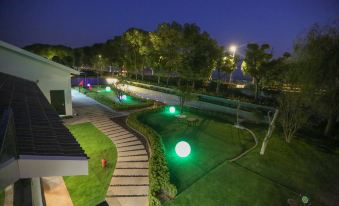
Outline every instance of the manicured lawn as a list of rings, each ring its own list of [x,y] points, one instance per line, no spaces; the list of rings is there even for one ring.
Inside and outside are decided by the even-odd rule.
[[[4,204],[5,193],[4,190],[1,190],[0,193],[0,206],[3,206]]]
[[[339,200],[339,176],[339,152],[329,151],[321,147],[310,144],[307,138],[296,138],[289,145],[284,141],[279,130],[275,131],[264,156],[259,155],[260,146],[266,132],[266,127],[258,125],[245,125],[255,132],[260,141],[257,148],[236,162],[232,163],[225,161],[252,145],[252,140],[243,132],[238,138],[236,130],[228,123],[205,117],[197,116],[203,120],[198,127],[186,127],[164,112],[145,114],[139,119],[159,133],[163,141],[173,183],[178,187],[179,194],[176,199],[165,205],[207,205],[211,206],[228,205],[282,205],[286,205],[287,198],[298,198],[299,194],[307,194],[314,205],[335,205]],[[175,143],[183,136],[192,146],[192,155],[186,159],[179,159],[174,153]]]
[[[76,176],[64,177],[65,182],[74,205],[85,206],[89,206],[96,205],[104,200],[116,163],[117,155],[116,147],[109,138],[97,129],[96,127],[89,123],[85,123],[71,126],[68,127],[81,146],[89,157],[89,176]],[[104,170],[101,166],[101,159],[107,159],[107,166]]]
[[[148,125],[161,135],[165,148],[166,159],[169,165],[171,180],[176,185],[179,192],[184,190],[211,170],[226,160],[234,157],[252,146],[254,142],[248,132],[236,129],[232,125],[210,119],[201,119],[200,123],[196,126],[189,126],[183,122],[179,122],[175,116],[165,111],[157,113],[149,113],[139,119],[143,122]],[[181,139],[189,143],[191,147],[191,154],[185,158],[178,157],[175,151],[175,146]],[[189,117],[199,117],[191,113],[184,113]]]
[[[114,91],[113,90],[109,91],[105,91],[105,86],[100,86],[102,87],[94,87],[90,90],[85,88],[81,88],[81,92],[94,99],[103,104],[112,108],[112,109],[119,110],[124,110],[140,108],[149,106],[153,104],[153,102],[152,101],[143,99],[126,94],[126,99],[119,101]],[[76,88],[74,88],[78,91],[80,89]]]

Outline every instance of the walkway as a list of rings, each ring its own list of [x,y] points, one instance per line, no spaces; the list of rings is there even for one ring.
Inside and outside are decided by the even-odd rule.
[[[111,206],[133,206],[137,205],[144,206],[148,205],[148,192],[149,188],[148,165],[148,156],[145,147],[138,138],[112,120],[113,117],[128,115],[125,113],[115,112],[93,100],[78,92],[73,90],[72,93],[73,105],[73,109],[78,113],[80,118],[74,120],[77,122],[84,122],[89,121],[93,124],[111,139],[117,148],[118,156],[116,167],[114,171],[112,179],[106,195],[106,201]]]

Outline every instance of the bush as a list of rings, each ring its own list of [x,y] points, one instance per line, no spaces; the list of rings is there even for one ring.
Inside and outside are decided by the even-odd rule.
[[[156,112],[163,108],[161,107],[156,109],[150,110],[145,110],[138,112],[132,114],[128,116],[127,123],[128,125],[141,133],[146,139],[149,145],[151,151],[150,162],[149,161],[150,167],[149,171],[150,181],[150,201],[151,205],[158,205],[158,201],[159,201],[158,197],[165,201],[169,199],[173,199],[177,192],[176,187],[170,183],[169,169],[167,164],[163,147],[164,147],[160,137],[155,131],[146,125],[140,122],[138,118],[142,115],[149,112]],[[162,199],[163,195],[167,197],[167,199]]]

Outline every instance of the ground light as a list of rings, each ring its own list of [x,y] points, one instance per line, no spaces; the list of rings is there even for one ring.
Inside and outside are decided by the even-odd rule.
[[[105,89],[106,92],[110,92],[111,90],[111,89],[108,85]]]
[[[122,95],[121,98],[123,100],[127,100],[127,96],[126,95]]]
[[[170,106],[169,111],[171,113],[175,113],[176,110],[174,106]]]
[[[177,143],[175,147],[176,154],[180,157],[184,157],[183,158],[188,156],[189,155],[191,151],[191,147],[190,146],[187,142],[183,141],[181,141]]]

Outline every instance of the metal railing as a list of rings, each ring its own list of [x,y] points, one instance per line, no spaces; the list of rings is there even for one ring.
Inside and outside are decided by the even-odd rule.
[[[10,159],[17,156],[16,154],[15,137],[15,129],[14,122],[13,113],[11,108],[8,108],[3,111],[1,118],[2,116],[0,123],[0,165]]]

